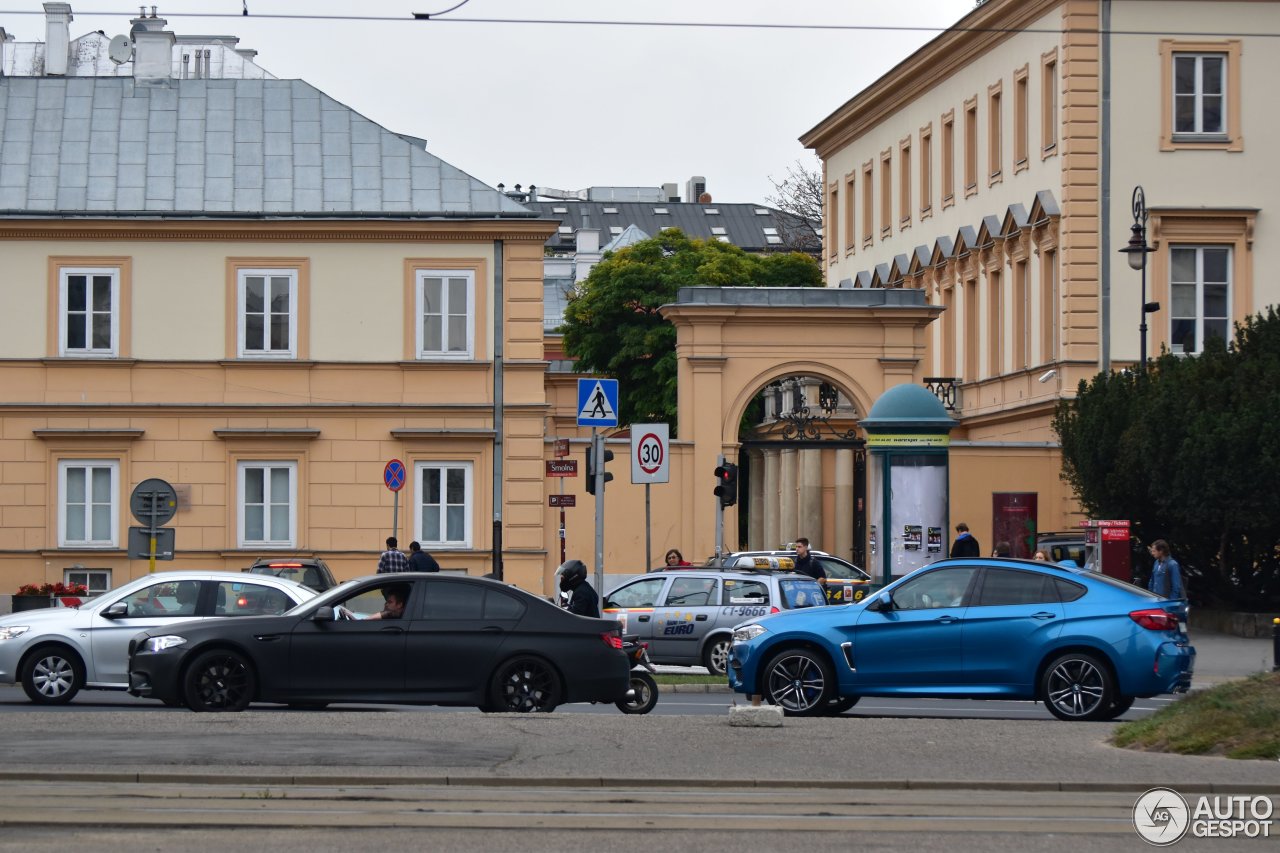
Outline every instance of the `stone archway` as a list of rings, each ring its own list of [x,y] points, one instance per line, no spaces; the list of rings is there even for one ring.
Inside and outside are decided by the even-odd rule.
[[[769,383],[787,375],[823,377],[846,393],[859,414],[865,414],[886,389],[904,383],[921,383],[927,366],[928,326],[944,309],[926,302],[924,291],[911,289],[781,288],[736,288],[698,287],[680,289],[676,301],[661,310],[677,329],[679,440],[690,446],[689,475],[684,478],[682,497],[684,512],[692,519],[693,553],[711,553],[715,546],[715,514],[721,511],[711,492],[711,475],[721,454],[734,459],[740,450],[738,428],[748,404]],[[738,542],[737,514],[725,513],[725,542]]]

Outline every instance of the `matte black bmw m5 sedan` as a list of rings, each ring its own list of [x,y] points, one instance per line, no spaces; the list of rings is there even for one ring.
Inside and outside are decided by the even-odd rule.
[[[314,708],[333,703],[367,703],[473,705],[487,711],[550,711],[562,703],[587,701],[611,703],[624,698],[629,687],[629,662],[622,650],[619,622],[576,616],[536,596],[493,580],[424,573],[379,574],[350,581],[280,615],[161,627],[138,635],[130,644],[129,692],[202,711],[239,711],[256,701]]]

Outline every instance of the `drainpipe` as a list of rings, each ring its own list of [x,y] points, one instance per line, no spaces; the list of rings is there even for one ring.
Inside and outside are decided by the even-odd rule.
[[[1100,51],[1101,67],[1100,154],[1100,308],[1100,369],[1104,374],[1111,371],[1111,268],[1112,258],[1110,233],[1111,205],[1111,120],[1111,0],[1101,0],[1100,21],[1101,38]]]
[[[503,240],[494,240],[494,295],[493,318],[494,376],[494,423],[495,431],[493,461],[493,546],[492,571],[497,580],[504,580],[502,552],[503,461],[504,452],[503,361],[503,341],[504,329],[503,316],[505,308],[504,297]]]

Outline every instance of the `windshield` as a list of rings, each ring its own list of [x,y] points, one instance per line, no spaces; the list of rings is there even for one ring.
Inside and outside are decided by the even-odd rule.
[[[822,588],[815,579],[804,578],[779,579],[778,583],[782,607],[786,609],[797,609],[801,608],[826,605],[826,598]]]

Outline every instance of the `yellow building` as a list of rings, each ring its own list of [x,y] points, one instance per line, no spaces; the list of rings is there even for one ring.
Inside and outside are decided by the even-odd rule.
[[[0,40],[0,241],[5,299],[0,322],[0,590],[40,581],[87,580],[94,589],[115,586],[147,570],[147,561],[128,558],[129,493],[141,480],[160,477],[177,487],[176,566],[237,569],[272,553],[321,554],[342,578],[371,572],[393,523],[393,495],[382,482],[385,463],[400,458],[409,473],[398,504],[400,547],[417,538],[446,567],[481,574],[495,570],[494,543],[501,530],[505,577],[534,589],[543,585],[543,420],[542,243],[556,228],[503,195],[299,80],[277,80],[221,41],[177,43],[160,18],[136,18],[130,76],[100,74],[107,39],[99,34],[68,40],[70,14],[49,3],[49,45],[66,44],[68,56]]]

